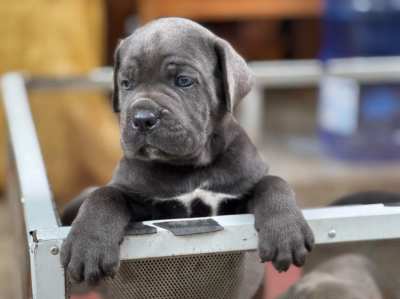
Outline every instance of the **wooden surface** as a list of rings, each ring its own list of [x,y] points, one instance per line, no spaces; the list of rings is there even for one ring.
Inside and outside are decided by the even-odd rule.
[[[37,0],[23,0],[0,5],[0,31],[2,38],[0,45],[0,75],[8,71],[23,70],[33,75],[43,75],[52,76],[85,74],[93,68],[103,65],[105,32],[104,0],[83,1],[79,0],[59,1]],[[34,92],[30,93],[31,108],[39,135],[39,140],[43,153],[52,190],[57,201],[60,206],[89,185],[102,185],[108,181],[121,154],[119,142],[119,130],[115,114],[111,111],[111,104],[107,95],[90,92]],[[0,110],[0,192],[4,187],[5,128],[3,112]]]
[[[291,18],[317,16],[321,14],[322,8],[322,0],[226,0],[204,0],[200,1],[196,0],[138,0],[138,9],[140,21],[144,23],[156,18],[167,16],[176,16],[185,17],[201,21],[220,21],[246,19],[267,18]]]

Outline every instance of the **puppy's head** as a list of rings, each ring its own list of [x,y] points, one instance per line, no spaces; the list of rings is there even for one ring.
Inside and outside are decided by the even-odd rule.
[[[251,75],[245,62],[226,41],[219,38],[203,27],[189,20],[177,18],[164,18],[150,23],[139,29],[120,43],[115,54],[113,106],[115,111],[120,113],[121,139],[124,154],[127,158],[167,162],[177,164],[206,164],[210,159],[217,128],[222,126],[221,122],[229,122],[232,117],[232,112],[238,103],[251,89]]]

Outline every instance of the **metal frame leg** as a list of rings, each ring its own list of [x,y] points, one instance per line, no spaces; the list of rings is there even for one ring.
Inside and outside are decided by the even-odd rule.
[[[251,140],[257,145],[262,139],[261,129],[262,123],[262,112],[264,96],[263,91],[263,87],[259,85],[255,85],[251,91],[248,95],[243,101],[241,105],[239,110],[238,117],[239,122],[248,134]]]

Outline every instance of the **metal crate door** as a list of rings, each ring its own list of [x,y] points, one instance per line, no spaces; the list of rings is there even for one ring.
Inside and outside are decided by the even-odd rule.
[[[196,299],[241,299],[238,295],[243,278],[245,254],[244,252],[229,252],[227,253],[218,253],[168,257],[131,260],[122,261],[120,268],[115,278],[108,278],[100,289],[104,291],[105,298],[122,299],[183,299],[187,298]]]

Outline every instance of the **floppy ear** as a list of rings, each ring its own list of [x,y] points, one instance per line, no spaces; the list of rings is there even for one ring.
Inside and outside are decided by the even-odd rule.
[[[119,98],[118,79],[118,75],[120,64],[120,50],[122,42],[123,41],[120,41],[115,51],[114,56],[114,61],[113,80],[113,85],[112,100],[113,108],[114,112],[119,113],[120,111],[119,102]]]
[[[252,74],[244,59],[239,55],[227,41],[217,37],[215,48],[217,53],[218,63],[221,67],[223,87],[223,91],[228,111],[232,113],[241,100],[248,94],[251,89],[253,82]]]

